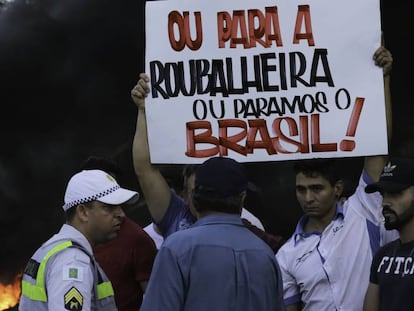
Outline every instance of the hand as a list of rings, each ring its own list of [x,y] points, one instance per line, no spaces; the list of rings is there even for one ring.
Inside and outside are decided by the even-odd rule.
[[[390,73],[392,68],[393,58],[391,52],[387,49],[382,46],[378,48],[374,54],[373,58],[375,62],[376,65],[383,68],[383,75],[387,77]]]
[[[142,73],[139,75],[140,79],[131,91],[131,95],[132,99],[137,106],[139,108],[144,107],[144,106],[145,101],[144,100],[147,96],[150,90],[148,85],[149,79],[148,75],[144,74],[146,73]]]

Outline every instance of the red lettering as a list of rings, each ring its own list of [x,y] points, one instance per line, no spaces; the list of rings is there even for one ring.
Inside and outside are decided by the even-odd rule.
[[[315,114],[311,116],[311,121],[312,131],[311,129],[312,137],[312,150],[316,152],[318,152],[337,151],[337,144],[335,143],[331,143],[321,144],[320,141],[320,121],[319,114]]]
[[[218,44],[219,48],[225,48],[225,43],[230,40],[230,48],[235,48],[239,45],[242,44],[244,48],[256,47],[256,42],[266,48],[271,47],[273,40],[276,44],[276,46],[283,46],[283,44],[280,29],[277,6],[265,7],[265,14],[257,9],[251,9],[247,11],[247,19],[245,11],[239,10],[232,11],[232,15],[227,12],[218,12],[217,16],[218,36]]]
[[[246,145],[249,149],[251,154],[253,149],[260,149],[258,148],[266,149],[268,154],[275,154],[277,153],[272,143],[272,140],[267,129],[266,121],[262,119],[255,119],[253,120],[248,120],[250,128],[247,138]],[[262,139],[261,141],[256,139],[258,133]]]
[[[247,147],[242,146],[236,143],[246,138],[247,132],[247,124],[243,120],[235,119],[223,119],[219,120],[218,119],[219,131],[220,155],[228,155],[228,150],[229,148],[234,151],[244,155],[248,154],[247,153]],[[228,128],[238,128],[243,129],[239,133],[229,136],[228,133]]]
[[[211,122],[207,121],[194,121],[186,123],[187,133],[187,150],[185,154],[190,157],[202,158],[206,157],[210,157],[216,155],[219,151],[219,141],[216,137],[212,136]],[[196,150],[196,144],[209,144],[215,146],[207,149],[200,150]],[[207,130],[199,134],[195,134],[196,129],[204,129]]]
[[[247,30],[245,15],[244,11],[234,11],[233,14],[233,18],[231,28],[231,37],[230,48],[236,48],[237,43],[238,44],[243,44],[244,48],[248,48],[249,46],[249,39],[248,35]],[[240,31],[240,37],[237,36]]]
[[[195,22],[196,35],[196,39],[192,41],[191,34],[189,18],[189,12],[187,11],[183,12],[183,17],[178,11],[171,11],[168,16],[168,31],[170,44],[172,48],[176,51],[181,51],[185,48],[186,44],[190,50],[198,50],[201,46],[203,40],[202,31],[201,12],[194,12]],[[180,39],[176,40],[174,34],[174,25],[177,26],[179,34],[179,38]]]
[[[315,45],[314,40],[312,29],[311,19],[310,12],[310,6],[308,5],[299,5],[297,15],[294,34],[293,38],[293,42],[294,44],[298,44],[300,39],[301,40],[307,40],[309,46],[313,46]],[[305,23],[305,32],[301,34],[301,30],[303,22]]]
[[[227,157],[228,149],[245,156],[257,149],[265,149],[269,155],[280,153],[288,154],[297,153],[324,152],[337,151],[337,143],[321,143],[320,138],[320,121],[319,114],[314,114],[310,116],[300,116],[298,124],[292,117],[281,117],[273,120],[271,128],[275,136],[271,137],[267,129],[266,120],[262,119],[245,120],[233,119],[224,119],[218,120],[218,138],[212,135],[212,127],[210,121],[197,121],[187,122],[186,126],[187,130],[187,150],[185,154],[190,157],[195,157],[200,158],[213,156],[219,154]],[[236,129],[240,130],[236,134],[228,135]],[[206,149],[202,149],[206,144],[214,146]],[[295,150],[289,150],[288,146],[296,147]],[[196,134],[196,130],[204,130],[203,132]]]
[[[284,134],[281,129],[282,127],[282,121],[286,122],[288,126],[289,130],[289,136],[294,137],[298,136],[299,132],[296,122],[293,118],[288,117],[278,118],[274,120],[272,126],[273,130],[276,135],[274,139],[274,143],[277,147],[276,149],[283,153],[293,153],[283,148],[280,142],[283,141],[293,145],[297,147],[297,152],[304,153],[309,153],[309,146],[307,121],[307,116],[301,116],[299,122],[300,126],[300,130],[299,141],[295,141]]]

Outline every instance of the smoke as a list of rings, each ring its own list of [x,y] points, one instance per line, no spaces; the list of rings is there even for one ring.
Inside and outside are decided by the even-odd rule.
[[[0,275],[3,281],[21,269],[38,246],[60,228],[63,220],[62,203],[66,182],[81,161],[91,154],[100,154],[110,156],[128,154],[134,130],[136,111],[129,94],[143,66],[144,38],[144,1],[73,0],[69,1],[31,0],[22,1],[16,0],[5,5],[0,13],[0,126],[0,234],[1,238]]]

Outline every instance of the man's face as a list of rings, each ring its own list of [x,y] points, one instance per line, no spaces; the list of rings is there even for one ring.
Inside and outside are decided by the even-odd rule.
[[[399,230],[413,218],[414,214],[414,187],[412,186],[400,192],[395,193],[385,192],[382,193],[383,197],[382,212],[385,222],[385,228],[388,230],[396,229]]]
[[[321,176],[311,176],[313,177],[306,176],[302,173],[298,173],[296,176],[296,195],[299,203],[305,214],[312,218],[316,218],[321,219],[327,217],[331,218],[335,212],[336,201],[341,192],[341,188],[339,182],[332,186],[328,180]]]
[[[117,205],[110,205],[97,201],[93,201],[88,203],[86,209],[88,217],[88,234],[91,241],[95,245],[107,242],[113,239],[117,236],[125,216],[124,212],[121,206]]]

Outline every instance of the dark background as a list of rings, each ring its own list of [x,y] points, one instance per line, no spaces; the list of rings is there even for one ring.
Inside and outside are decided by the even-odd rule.
[[[0,229],[0,281],[6,283],[22,269],[36,248],[60,228],[63,220],[62,201],[67,181],[83,160],[90,154],[114,157],[119,161],[125,173],[121,181],[126,187],[140,188],[132,172],[131,147],[136,118],[136,109],[130,98],[130,91],[144,67],[145,36],[144,31],[144,1],[73,0],[69,1],[25,0],[5,5],[0,12]],[[413,28],[409,23],[408,1],[383,0],[382,5],[383,29],[387,46],[395,56],[392,77],[393,116],[393,138],[390,151],[410,150],[414,125],[410,117],[412,101],[408,94],[412,80],[408,73],[410,67],[407,45]],[[246,163],[251,180],[262,190],[253,200],[251,210],[260,217],[269,232],[290,236],[301,213],[295,199],[294,177],[291,171],[291,162]],[[356,180],[362,167],[362,158],[344,159],[343,176]],[[150,221],[145,205],[133,212],[134,219],[143,226]],[[178,171],[179,166],[171,166],[164,172],[169,175]]]

